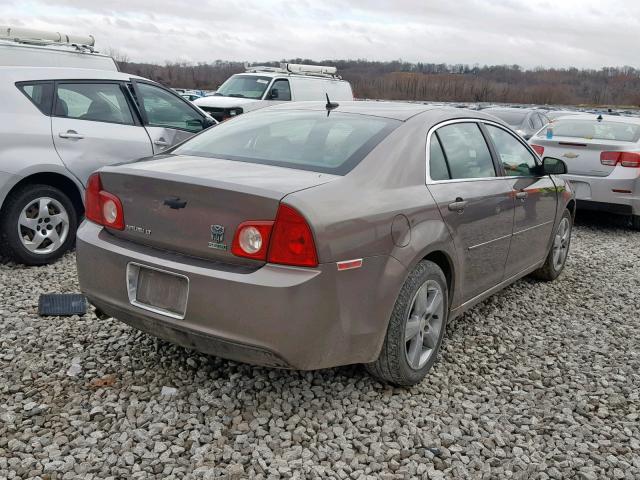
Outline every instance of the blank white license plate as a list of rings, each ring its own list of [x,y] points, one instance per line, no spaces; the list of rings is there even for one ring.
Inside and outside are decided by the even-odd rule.
[[[583,182],[575,181],[571,181],[571,185],[573,186],[577,199],[587,200],[591,198],[591,191],[590,184]]]
[[[131,303],[142,308],[180,319],[184,318],[187,303],[188,291],[188,280],[185,276],[136,264],[128,264],[128,282],[129,296]]]

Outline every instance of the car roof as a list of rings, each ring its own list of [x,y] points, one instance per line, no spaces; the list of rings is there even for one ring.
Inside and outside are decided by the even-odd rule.
[[[7,78],[11,78],[13,81],[67,79],[93,79],[116,80],[128,80],[132,78],[143,79],[139,77],[127,73],[104,70],[61,67],[32,67],[0,66],[0,76]]]
[[[382,101],[339,101],[337,107],[331,111],[353,114],[381,117],[402,121],[406,121],[415,116],[422,113],[427,112],[439,113],[444,111],[453,113],[452,117],[468,116],[472,118],[481,118],[492,119],[491,116],[474,111],[452,107],[447,107],[417,103]],[[326,102],[305,102],[285,103],[268,107],[269,110],[300,110],[321,111],[326,110]],[[460,115],[464,113],[468,115]]]
[[[340,101],[333,111],[345,113],[387,118],[404,122],[418,115],[426,114],[425,122],[440,122],[448,118],[455,119],[467,118],[472,119],[483,119],[506,125],[503,121],[491,115],[479,111],[447,106],[417,103],[390,101]],[[326,111],[326,102],[307,102],[283,103],[268,107],[263,110],[292,110]]]
[[[482,109],[483,111],[500,112],[520,112],[524,114],[527,114],[533,112],[545,113],[540,111],[540,109],[535,108],[507,107],[503,107],[500,106],[496,107],[489,107]]]

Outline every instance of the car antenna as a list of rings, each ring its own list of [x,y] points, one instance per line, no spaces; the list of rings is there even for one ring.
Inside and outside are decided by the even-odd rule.
[[[326,105],[327,115],[328,116],[331,111],[339,107],[339,104],[334,102],[331,102],[329,98],[328,93],[325,93],[327,101]]]

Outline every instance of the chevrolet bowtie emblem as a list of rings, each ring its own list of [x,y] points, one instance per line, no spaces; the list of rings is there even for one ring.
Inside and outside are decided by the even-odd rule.
[[[166,207],[167,206],[172,209],[181,209],[186,207],[187,203],[187,201],[183,201],[179,198],[172,198],[168,199],[165,199],[163,203]]]
[[[562,155],[563,157],[571,159],[577,158],[580,155],[572,152],[567,152]]]

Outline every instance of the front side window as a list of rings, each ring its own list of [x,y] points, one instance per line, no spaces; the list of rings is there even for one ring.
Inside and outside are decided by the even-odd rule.
[[[505,171],[508,176],[536,176],[536,163],[535,158],[529,150],[513,136],[504,130],[500,128],[490,125],[485,125],[493,142]]]
[[[214,95],[217,96],[222,96],[243,98],[256,99],[262,99],[265,92],[271,81],[271,77],[267,77],[252,75],[235,75],[231,77],[220,86]]]
[[[18,87],[31,101],[43,114],[50,115],[51,111],[51,106],[53,98],[53,82],[25,82],[18,84]]]
[[[476,123],[456,123],[439,128],[437,132],[449,169],[451,179],[462,179],[495,177],[496,173],[489,149],[479,127]]]
[[[112,83],[60,83],[57,85],[56,98],[53,112],[55,116],[84,120],[134,125],[133,117],[125,96],[119,85]]]
[[[150,126],[155,126],[185,130],[193,132],[199,132],[204,128],[203,119],[199,114],[184,101],[176,95],[156,86],[143,83],[138,83],[138,89],[142,98],[142,107],[146,113],[147,121]]]
[[[270,111],[266,110],[240,116],[229,122],[224,122],[183,144],[171,153],[190,155],[264,164],[343,175],[349,172],[384,138],[402,122],[391,119],[333,112],[329,115],[324,111]]]
[[[271,93],[270,97],[272,100],[287,101],[291,101],[291,93],[290,88],[289,81],[285,79],[280,79],[275,81],[271,89]]]

